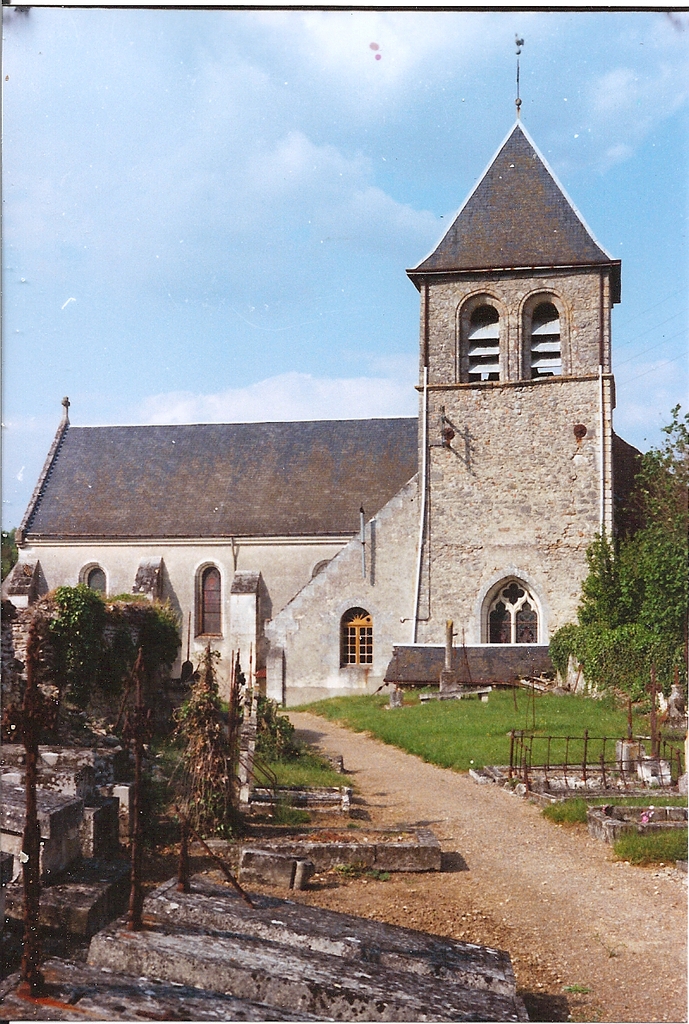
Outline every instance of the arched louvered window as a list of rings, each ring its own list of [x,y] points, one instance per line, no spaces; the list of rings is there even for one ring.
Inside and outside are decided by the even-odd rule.
[[[538,643],[538,614],[535,600],[521,581],[513,579],[500,586],[491,601],[488,614],[488,639],[490,643],[503,644],[526,643],[533,644]]]
[[[199,579],[197,601],[197,635],[221,636],[221,575],[217,567],[209,566],[203,570]]]
[[[493,306],[487,304],[477,307],[471,314],[468,333],[468,382],[489,381],[496,381],[500,379],[499,351],[499,314]]]
[[[534,310],[531,322],[530,355],[531,379],[537,378],[562,374],[560,323],[558,310],[552,302],[541,302]]]
[[[92,590],[104,596],[106,592],[106,576],[104,570],[99,566],[95,566],[89,570],[86,578],[87,586]]]
[[[371,614],[361,608],[352,608],[344,614],[341,621],[341,665],[372,664],[373,660],[373,626]]]

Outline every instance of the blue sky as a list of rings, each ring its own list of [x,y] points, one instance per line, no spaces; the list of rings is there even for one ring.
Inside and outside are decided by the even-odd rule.
[[[616,432],[643,449],[659,442],[672,405],[687,402],[687,165],[689,73],[689,15],[654,12],[247,12],[32,8],[28,14],[3,9],[4,58],[3,217],[3,525],[19,524],[59,420],[63,395],[69,395],[74,425],[415,415],[419,296],[403,271],[419,262],[437,241],[514,121],[515,31],[526,37],[522,65],[523,121],[601,244],[622,261],[622,302],[613,315],[613,347],[617,389]]]

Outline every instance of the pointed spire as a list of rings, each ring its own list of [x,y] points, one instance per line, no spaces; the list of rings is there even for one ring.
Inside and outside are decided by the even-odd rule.
[[[440,242],[427,258],[408,273],[413,280],[426,274],[501,269],[566,267],[600,265],[620,266],[596,241],[549,168],[521,123],[517,122]]]

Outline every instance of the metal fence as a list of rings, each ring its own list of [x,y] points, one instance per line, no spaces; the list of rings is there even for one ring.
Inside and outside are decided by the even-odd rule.
[[[626,789],[675,785],[685,769],[683,748],[676,743],[659,737],[653,742],[651,737],[639,736],[631,738],[591,736],[587,730],[580,736],[537,735],[525,730],[511,730],[510,737],[509,779],[518,778],[530,787],[531,775],[537,774],[547,784],[549,779],[563,779],[566,788],[568,783],[595,786],[606,789],[612,786]],[[660,766],[660,762],[666,762],[668,771],[658,770],[651,781],[651,772],[639,773],[638,765]],[[652,751],[652,757],[643,756],[648,745]]]

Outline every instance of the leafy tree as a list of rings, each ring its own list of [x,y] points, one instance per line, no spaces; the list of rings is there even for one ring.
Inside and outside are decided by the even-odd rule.
[[[1,571],[2,581],[6,578],[18,559],[18,552],[15,539],[16,529],[14,528],[9,531],[2,531],[1,536]]]
[[[689,594],[687,489],[689,482],[689,414],[681,418],[679,406],[672,410],[672,421],[664,430],[666,438],[662,446],[642,455],[631,502],[633,527],[615,545],[604,535],[597,538],[586,553],[589,571],[582,587],[582,596],[578,612],[578,624],[568,624],[554,635],[550,653],[557,668],[563,673],[571,653],[582,666],[586,680],[600,688],[611,686],[624,690],[637,700],[643,697],[653,663],[664,689],[668,692],[676,666],[686,678],[687,602]]]

